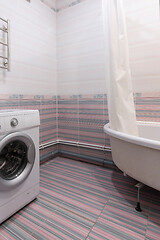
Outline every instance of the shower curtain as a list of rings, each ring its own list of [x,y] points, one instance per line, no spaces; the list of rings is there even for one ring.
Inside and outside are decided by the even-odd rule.
[[[129,54],[126,27],[125,19],[122,0],[102,0],[103,16],[104,25],[105,41],[105,66],[106,72],[107,90],[108,106],[110,127],[114,130],[118,131],[132,135],[138,135],[138,131],[136,121],[136,115],[135,111],[130,70],[129,61]]]

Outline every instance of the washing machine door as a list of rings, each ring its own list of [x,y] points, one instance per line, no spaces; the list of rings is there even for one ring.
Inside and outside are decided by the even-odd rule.
[[[19,133],[20,132],[16,132],[8,135],[1,140],[0,141],[0,190],[7,191],[16,187],[22,183],[27,177],[30,173],[34,164],[35,160],[35,147],[33,141],[28,135]]]

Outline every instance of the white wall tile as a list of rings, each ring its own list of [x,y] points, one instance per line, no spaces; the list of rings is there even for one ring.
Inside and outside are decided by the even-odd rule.
[[[11,22],[11,70],[9,73],[0,69],[0,93],[4,93],[11,94],[15,93],[30,94],[56,94],[57,80],[58,82],[58,94],[73,94],[106,93],[106,85],[104,77],[104,48],[103,29],[101,0],[84,0],[74,6],[68,7],[75,0],[47,0],[43,2],[39,0],[35,0],[30,3],[24,0],[6,0],[0,0],[0,17],[7,19],[8,17]],[[158,0],[123,0],[125,8],[130,54],[130,60],[134,91],[138,92],[160,90],[160,70],[159,66],[160,58],[160,32],[159,9]],[[57,14],[47,6],[62,9]],[[57,71],[57,59],[58,61],[58,74]],[[0,54],[3,53],[0,47]],[[3,39],[0,33],[0,39]]]
[[[11,68],[10,72],[0,69],[0,93],[7,94],[42,94],[47,95],[56,94],[57,90],[55,86],[57,85],[57,71],[56,48],[56,13],[43,3],[39,0],[35,0],[30,3],[24,0],[18,0],[14,1],[8,0],[0,0],[0,16],[6,19],[10,19],[10,46],[11,52],[10,56],[11,62]]]
[[[106,89],[104,77],[104,40],[103,36],[102,13],[102,9],[101,0],[85,0],[74,6],[65,9],[60,11],[57,15],[57,46],[58,68],[58,90],[59,94],[83,94],[102,93],[106,93]],[[59,7],[67,6],[68,2],[67,0],[65,1],[60,0]]]
[[[127,27],[129,43],[130,52],[131,70],[133,82],[134,92],[147,92],[160,91],[160,70],[159,66],[160,60],[160,31],[159,8],[159,0],[124,0],[125,11],[126,13]]]
[[[58,68],[58,77],[59,95],[63,90],[63,83],[68,94],[73,94],[79,90],[79,94],[95,92],[95,91],[106,92],[106,86],[104,76],[104,61],[105,61],[103,52],[104,46],[102,12],[102,4],[101,0],[84,0],[72,7],[67,7],[73,1],[67,0],[58,0],[57,6],[62,9],[57,15],[57,34]],[[126,17],[129,44],[131,69],[134,91],[153,91],[156,89],[160,92],[160,82],[157,81],[160,75],[159,60],[160,62],[160,32],[159,9],[158,0],[124,0],[124,4]],[[147,83],[145,85],[145,77]]]

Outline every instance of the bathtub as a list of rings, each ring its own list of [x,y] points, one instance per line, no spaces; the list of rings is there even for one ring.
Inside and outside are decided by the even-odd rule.
[[[137,125],[139,130],[139,137],[134,136],[126,134],[113,130],[109,127],[109,123],[104,126],[104,132],[110,136],[111,147],[112,151],[112,157],[114,162],[119,169],[131,177],[137,180],[142,183],[160,191],[160,123],[154,122],[145,122],[137,121]]]

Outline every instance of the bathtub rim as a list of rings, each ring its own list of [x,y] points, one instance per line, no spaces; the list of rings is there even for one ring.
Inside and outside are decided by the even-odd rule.
[[[160,141],[154,140],[149,139],[137,136],[130,135],[125,133],[119,132],[110,128],[110,123],[108,123],[104,125],[104,132],[110,136],[121,140],[125,141],[142,146],[151,148],[155,149],[160,150]],[[137,121],[137,125],[142,125],[155,126],[159,126],[160,128],[160,123],[155,122]]]

